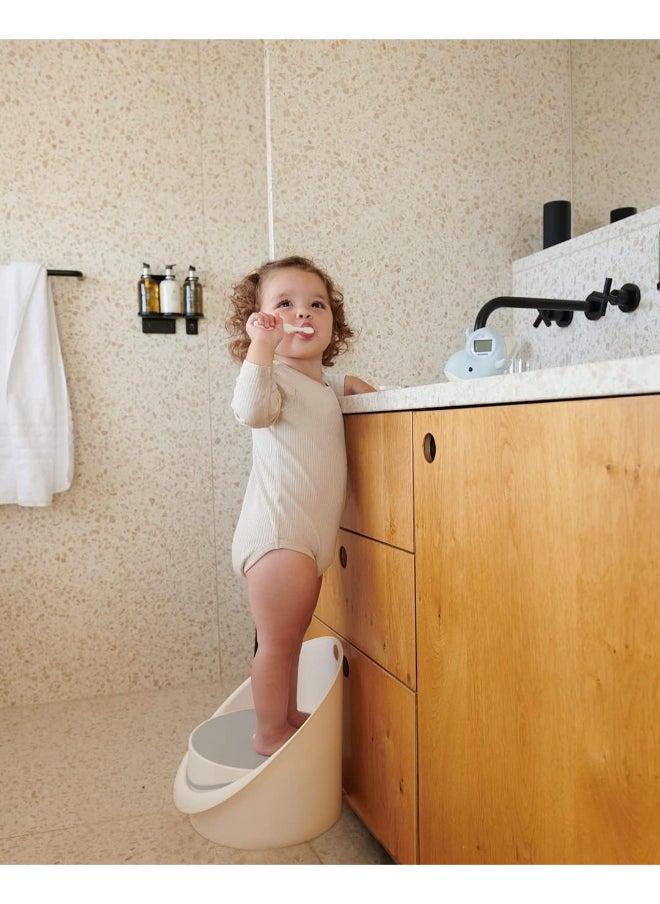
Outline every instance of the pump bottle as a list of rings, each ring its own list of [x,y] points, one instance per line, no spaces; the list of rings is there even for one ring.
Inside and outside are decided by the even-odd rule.
[[[151,275],[149,263],[143,263],[143,267],[142,274],[137,284],[138,304],[138,311],[140,315],[156,314],[160,312],[159,292],[159,286],[158,281]]]
[[[181,301],[180,288],[174,273],[174,265],[167,265],[164,279],[160,283],[160,309],[162,314],[181,314]]]
[[[203,317],[203,293],[202,286],[196,274],[196,268],[190,264],[188,274],[183,285],[184,307],[184,313],[186,317]]]

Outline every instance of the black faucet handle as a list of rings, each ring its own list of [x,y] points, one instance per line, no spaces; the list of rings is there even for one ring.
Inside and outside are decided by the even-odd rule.
[[[612,291],[609,299],[610,303],[616,305],[623,312],[632,312],[638,308],[641,298],[641,293],[639,287],[634,284],[627,283],[622,286],[621,289]]]
[[[612,278],[605,278],[603,292],[593,292],[587,298],[588,308],[585,312],[586,319],[597,320],[605,315],[608,304],[616,305],[623,312],[629,313],[637,309],[641,298],[641,294],[638,286],[630,283],[624,284],[620,290],[611,290]]]
[[[538,316],[532,326],[537,327],[542,323],[549,327],[554,321],[559,327],[566,327],[572,322],[573,316],[573,310],[538,309]]]

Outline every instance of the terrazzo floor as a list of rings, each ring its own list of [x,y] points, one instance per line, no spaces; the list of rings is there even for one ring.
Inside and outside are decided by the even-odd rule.
[[[307,843],[273,850],[245,851],[218,846],[196,834],[187,817],[176,810],[172,798],[173,781],[192,728],[208,717],[227,695],[216,684],[193,688],[169,689],[66,702],[0,709],[0,865],[104,864],[187,865],[221,864],[330,865],[389,864],[392,860],[344,802],[340,819],[328,832]]]

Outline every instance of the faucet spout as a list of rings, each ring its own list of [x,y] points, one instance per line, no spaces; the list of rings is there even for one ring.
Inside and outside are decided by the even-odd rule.
[[[577,311],[587,311],[587,301],[572,301],[522,297],[501,296],[492,299],[482,306],[476,317],[474,329],[479,329],[484,327],[490,315],[499,308],[523,309],[534,309],[538,311],[539,317],[535,323],[536,327],[541,321],[549,325],[553,320],[557,322],[559,326],[568,326],[572,320],[572,312]]]
[[[537,327],[543,322],[548,326],[555,321],[559,327],[565,327],[572,323],[573,312],[583,312],[588,320],[597,320],[605,315],[608,303],[618,306],[622,312],[628,313],[634,311],[638,307],[641,295],[639,289],[635,284],[627,283],[619,290],[611,290],[612,279],[606,277],[603,292],[593,292],[584,300],[567,300],[504,296],[496,297],[485,303],[478,313],[474,325],[475,330],[483,328],[491,314],[496,310],[504,307],[514,309],[536,309],[539,315],[533,325]]]

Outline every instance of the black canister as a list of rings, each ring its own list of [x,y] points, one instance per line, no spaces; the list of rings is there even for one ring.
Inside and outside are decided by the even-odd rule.
[[[567,240],[571,238],[571,202],[564,200],[559,200],[545,203],[543,207],[543,249],[547,248]]]
[[[622,207],[612,210],[610,213],[610,224],[634,215],[637,213],[637,208],[633,207]]]

